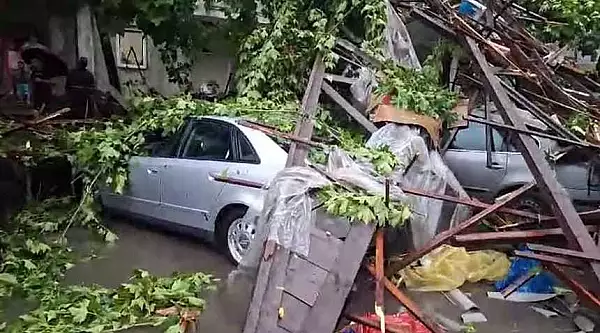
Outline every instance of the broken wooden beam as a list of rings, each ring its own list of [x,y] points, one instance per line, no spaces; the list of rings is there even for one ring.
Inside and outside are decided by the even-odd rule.
[[[566,283],[580,298],[582,302],[594,306],[598,310],[600,310],[600,299],[597,295],[590,291],[578,281],[570,276],[567,271],[563,268],[551,263],[546,263],[545,266],[553,273],[559,278]]]
[[[321,91],[325,70],[325,66],[320,53],[315,59],[308,83],[302,102],[302,115],[295,126],[294,136],[310,140],[313,132],[314,122],[313,118],[318,108],[318,102]],[[292,166],[305,165],[305,161],[308,156],[308,148],[304,145],[292,143],[288,155],[288,160],[286,166]]]
[[[323,82],[322,86],[323,92],[333,99],[340,106],[356,121],[368,131],[373,134],[378,128],[371,122],[361,113],[348,102],[332,87],[327,83]]]
[[[384,278],[384,283],[387,290],[413,315],[420,321],[430,330],[434,333],[443,333],[446,331],[425,313],[415,302],[406,295],[392,282],[388,278]],[[376,275],[376,270],[371,264],[366,267],[374,278]]]
[[[532,138],[524,133],[516,135],[518,147],[537,183],[541,193],[550,205],[571,247],[586,252],[596,251],[597,247],[574,207],[569,196],[565,193],[555,176],[543,153]],[[469,37],[465,37],[464,42],[481,71],[483,80],[494,102],[504,119],[506,123],[521,129],[526,129],[521,117],[517,112],[515,106],[500,83],[498,78],[493,74],[487,61],[476,42]],[[596,276],[597,282],[600,282],[600,263],[590,263]]]
[[[442,232],[437,235],[422,248],[416,251],[410,253],[399,262],[391,265],[387,275],[389,276],[394,274],[448,241],[458,234],[480,222],[481,219],[495,212],[500,208],[534,187],[535,183],[529,183],[512,192],[507,194],[498,202],[481,211],[465,221],[462,222],[453,228]]]
[[[492,242],[495,243],[510,242],[508,243],[528,241],[543,239],[556,236],[564,236],[563,232],[561,228],[552,228],[550,229],[540,229],[517,231],[509,231],[487,232],[476,233],[457,235],[454,237],[454,241],[460,243]],[[599,230],[598,226],[587,226],[588,232],[596,232]]]

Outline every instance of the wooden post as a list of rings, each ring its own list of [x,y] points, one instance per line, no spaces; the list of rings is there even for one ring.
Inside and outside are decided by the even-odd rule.
[[[313,118],[316,113],[318,106],[318,102],[325,72],[325,67],[321,55],[317,55],[309,79],[308,85],[302,101],[302,114],[295,127],[294,136],[306,139],[310,139],[312,136],[314,124]],[[293,142],[290,148],[286,167],[304,165],[308,154],[308,149],[305,145]]]
[[[270,327],[276,327],[278,318],[278,308],[282,298],[282,289],[267,287],[281,286],[285,277],[285,272],[290,255],[290,249],[279,248],[273,241],[266,241],[264,250],[252,298],[243,333],[267,332]],[[302,103],[302,116],[297,122],[294,136],[309,140],[312,135],[314,123],[312,117],[316,114],[325,68],[321,55],[317,54]],[[293,141],[289,152],[286,167],[304,165],[308,154],[308,149],[306,145]]]

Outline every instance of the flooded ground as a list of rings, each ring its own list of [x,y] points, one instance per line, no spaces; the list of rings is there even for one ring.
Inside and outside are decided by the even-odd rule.
[[[92,260],[78,264],[68,272],[65,283],[74,284],[97,284],[107,287],[116,287],[120,284],[126,282],[134,269],[144,269],[155,275],[168,276],[175,272],[202,272],[213,275],[221,280],[217,291],[205,296],[209,306],[200,319],[198,331],[227,333],[241,332],[250,298],[251,286],[239,284],[227,287],[226,281],[228,275],[235,267],[209,243],[146,226],[141,223],[116,220],[109,223],[110,227],[120,238],[112,247],[100,247],[95,250],[98,257]],[[77,248],[89,245],[86,232],[74,231],[69,240]],[[127,332],[158,332],[158,330],[151,328],[139,328]]]
[[[69,238],[72,245],[84,252],[90,251],[90,245],[98,257],[92,260],[78,264],[68,272],[64,283],[77,284],[98,284],[108,287],[115,287],[126,281],[134,269],[143,269],[160,276],[168,276],[175,271],[184,272],[205,272],[221,279],[217,290],[204,297],[208,302],[207,308],[200,318],[196,332],[241,333],[244,324],[252,289],[251,280],[243,277],[236,279],[233,284],[228,277],[235,268],[226,258],[215,250],[211,244],[180,235],[176,235],[159,229],[149,227],[137,222],[125,222],[121,219],[109,222],[111,229],[120,237],[114,246],[108,247],[101,243],[89,241],[88,232],[81,230],[73,230]],[[518,304],[488,299],[485,295],[485,284],[460,288],[468,293],[479,306],[488,319],[487,323],[477,325],[478,332],[500,333],[513,332],[575,332],[575,327],[569,317],[545,318],[531,310],[531,304]],[[351,293],[346,312],[360,315],[364,313],[373,311],[373,294],[374,282],[363,270],[355,283],[355,292]],[[409,293],[413,300],[430,314],[438,313],[455,321],[460,321],[461,310],[457,306],[450,304],[442,293]],[[386,292],[386,313],[393,313],[402,309],[401,305]],[[159,333],[159,329],[144,327],[126,331],[132,333]],[[347,322],[341,321],[339,329]],[[24,305],[16,305],[17,308],[23,309]]]

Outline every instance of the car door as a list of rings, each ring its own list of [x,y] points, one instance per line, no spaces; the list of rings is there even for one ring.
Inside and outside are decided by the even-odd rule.
[[[168,160],[174,157],[175,151],[183,130],[180,130],[167,138],[150,142],[148,140],[149,148],[149,156],[135,156],[130,159],[129,164],[129,176],[128,183],[122,195],[117,194],[110,191],[103,191],[103,205],[126,213],[155,218],[160,216],[161,186],[161,173]]]
[[[481,199],[488,200],[492,199],[506,174],[507,160],[507,153],[502,151],[504,139],[502,134],[495,129],[492,129],[492,165],[488,167],[488,163],[486,147],[486,142],[485,125],[473,122],[469,122],[468,127],[458,130],[456,134],[450,143],[447,150],[444,155],[444,159],[449,168],[451,169],[462,186],[472,195]]]
[[[232,125],[222,121],[211,119],[201,119],[193,122],[186,139],[181,146],[178,158],[168,161],[161,177],[161,215],[163,219],[194,228],[211,230],[215,227],[209,222],[213,213],[211,209],[225,183],[214,181],[213,174],[227,174],[231,172],[237,172],[236,156],[233,148]]]
[[[600,165],[597,158],[592,158],[588,155],[575,152],[562,158],[557,162],[555,167],[557,179],[568,193],[572,200],[578,210],[588,210],[600,208]]]

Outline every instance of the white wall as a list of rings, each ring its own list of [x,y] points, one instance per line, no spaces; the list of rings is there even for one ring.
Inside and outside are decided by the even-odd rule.
[[[141,88],[143,83],[142,76],[144,76],[149,86],[155,89],[163,95],[167,96],[179,93],[180,91],[177,85],[169,82],[167,72],[165,66],[162,62],[158,48],[153,44],[152,40],[148,38],[147,50],[148,56],[148,64],[147,69],[142,69],[140,75],[140,70],[136,69],[118,67],[118,73],[120,82],[123,88],[126,82],[132,81]],[[217,82],[222,89],[224,89],[235,60],[233,55],[227,54],[227,52],[218,50],[210,54],[203,53],[196,56],[192,61],[191,77],[190,78],[195,89],[197,90],[201,84],[213,80]],[[116,36],[111,39],[114,53],[116,53]],[[125,89],[123,93],[127,93]]]

